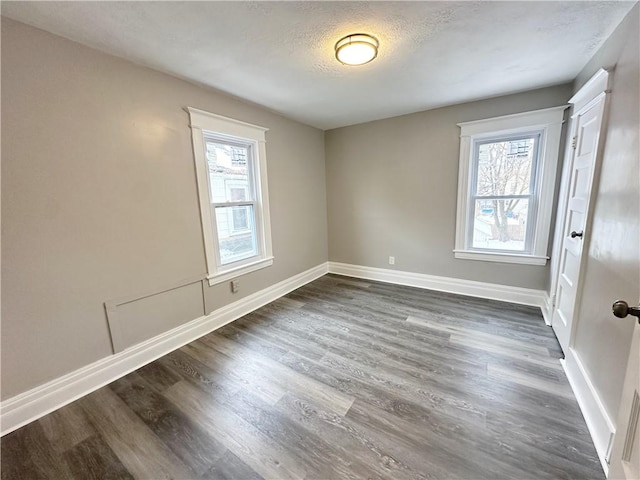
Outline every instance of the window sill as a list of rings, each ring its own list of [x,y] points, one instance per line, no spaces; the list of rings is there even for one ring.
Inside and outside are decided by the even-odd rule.
[[[273,263],[274,257],[267,257],[258,260],[251,263],[247,264],[223,271],[213,275],[209,275],[207,278],[210,286],[229,281],[237,277],[272,265]]]
[[[548,257],[544,256],[539,256],[524,254],[504,253],[471,251],[467,250],[454,250],[454,254],[455,258],[482,261],[519,264],[528,265],[546,265]]]

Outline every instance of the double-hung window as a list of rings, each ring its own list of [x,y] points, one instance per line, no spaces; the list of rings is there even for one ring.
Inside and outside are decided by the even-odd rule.
[[[461,133],[456,240],[454,252],[456,258],[540,265],[544,265],[547,260],[547,245],[550,227],[563,114],[565,106],[459,124]]]
[[[210,286],[244,274],[273,264],[269,218],[266,167],[265,128],[238,121],[192,108],[188,108],[191,120],[192,136],[208,275]]]

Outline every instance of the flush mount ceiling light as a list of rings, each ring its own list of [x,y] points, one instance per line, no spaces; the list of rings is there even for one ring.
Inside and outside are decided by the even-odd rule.
[[[337,42],[335,46],[335,53],[337,60],[343,64],[355,66],[368,63],[375,59],[378,53],[379,41],[372,36],[365,34],[359,33],[349,35],[344,37]]]

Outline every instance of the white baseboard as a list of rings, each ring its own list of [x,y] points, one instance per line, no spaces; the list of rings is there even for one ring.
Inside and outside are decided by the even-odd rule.
[[[183,325],[63,376],[4,401],[0,405],[0,416],[1,436],[9,433],[135,370],[172,351],[245,315],[314,280],[327,273],[327,264],[324,263],[287,279],[221,308],[207,315],[193,320]]]
[[[570,347],[565,354],[565,359],[560,361],[578,402],[581,411],[584,417],[596,449],[599,458],[606,476],[608,474],[609,466],[608,461],[615,431],[615,427],[604,406],[589,376],[576,352]]]
[[[544,321],[547,326],[551,326],[552,325],[551,321],[553,312],[553,307],[551,299],[549,293],[545,291],[544,296],[543,306],[541,308],[542,313]]]
[[[369,267],[333,262],[329,262],[329,273],[337,274],[365,279],[452,293],[497,300],[513,303],[534,306],[542,308],[545,303],[545,291],[524,288],[445,277],[386,269]]]

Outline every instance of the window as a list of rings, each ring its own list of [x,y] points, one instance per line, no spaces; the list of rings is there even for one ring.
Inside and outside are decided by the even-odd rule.
[[[459,124],[461,128],[461,137],[456,234],[454,254],[456,258],[513,263],[544,265],[547,260],[547,246],[552,214],[552,208],[563,115],[566,106]]]
[[[202,222],[209,283],[213,285],[273,264],[270,230],[266,170],[265,128],[252,125],[192,108],[187,108],[190,115]]]
[[[472,162],[472,178],[470,192],[470,202],[471,212],[467,219],[468,248],[501,251],[510,251],[531,254],[531,226],[536,204],[534,192],[536,191],[538,148],[541,132],[536,132],[523,136],[503,136],[493,139],[475,140]]]

